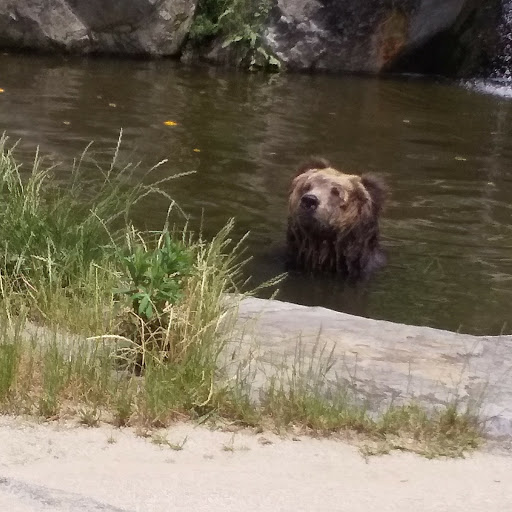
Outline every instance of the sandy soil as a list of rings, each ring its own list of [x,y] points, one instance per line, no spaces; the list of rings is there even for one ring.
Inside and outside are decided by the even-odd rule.
[[[170,443],[180,444],[186,439],[182,451],[176,451],[166,444],[155,445],[150,439],[138,438],[130,428],[121,430],[110,427],[86,428],[63,423],[41,424],[0,416],[0,510],[15,512],[53,511],[58,512],[89,512],[250,511],[338,511],[363,512],[408,511],[455,511],[512,510],[512,457],[506,454],[476,453],[465,459],[451,460],[428,460],[405,452],[364,459],[355,447],[333,440],[320,440],[302,437],[282,439],[271,434],[231,433],[213,431],[191,425],[178,425],[161,433]]]

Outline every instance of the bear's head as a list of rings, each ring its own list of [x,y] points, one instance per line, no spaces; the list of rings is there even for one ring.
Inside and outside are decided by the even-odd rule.
[[[361,176],[343,173],[331,167],[326,160],[315,160],[300,168],[299,173],[293,181],[289,197],[289,216],[301,227],[306,231],[312,231],[317,236],[336,236],[350,231],[359,225],[376,222],[383,206],[385,195],[385,189],[382,183],[377,177],[370,175]]]
[[[386,192],[384,185],[377,177],[367,174],[360,176],[338,171],[323,159],[316,159],[301,167],[292,183],[289,198],[288,235],[287,233],[289,261],[297,267],[314,271],[323,270],[345,274],[351,277],[358,277],[381,265],[384,259],[379,243],[379,218],[384,203]]]

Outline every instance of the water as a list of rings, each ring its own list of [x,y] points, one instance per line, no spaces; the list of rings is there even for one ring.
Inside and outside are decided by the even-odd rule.
[[[125,159],[145,161],[140,171],[167,157],[170,161],[154,175],[159,179],[172,173],[193,170],[195,174],[167,184],[166,189],[192,217],[192,224],[197,226],[204,211],[204,230],[213,234],[231,217],[237,217],[237,235],[251,230],[249,251],[254,257],[250,270],[256,283],[281,272],[288,186],[297,166],[311,154],[324,155],[341,168],[356,172],[367,170],[383,174],[393,192],[382,222],[383,239],[390,264],[364,287],[348,288],[334,278],[315,279],[291,275],[282,286],[280,298],[310,305],[319,305],[370,317],[481,334],[512,332],[512,103],[498,96],[485,95],[452,84],[418,80],[314,76],[266,76],[208,69],[188,69],[166,61],[88,60],[2,55],[0,65],[0,130],[7,130],[12,139],[21,138],[20,156],[28,161],[37,145],[54,159],[69,163],[92,139],[98,160],[106,159],[123,127]],[[138,222],[155,226],[162,222],[167,204],[157,199],[138,213]],[[164,126],[166,120],[176,121],[177,126]]]

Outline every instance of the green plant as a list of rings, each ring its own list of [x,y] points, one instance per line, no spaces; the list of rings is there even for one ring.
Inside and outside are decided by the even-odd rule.
[[[3,401],[7,399],[9,395],[16,376],[18,359],[17,351],[17,345],[13,343],[2,343],[0,346],[0,401]]]
[[[131,381],[127,379],[126,381],[121,381],[119,386],[117,386],[113,394],[114,420],[115,424],[120,427],[127,425],[130,419],[132,412],[134,397],[134,393],[131,388]]]
[[[240,61],[252,70],[257,68],[280,69],[280,63],[274,56],[265,49],[261,35],[272,6],[272,0],[259,0],[255,2],[251,0],[200,0],[197,9],[197,13],[190,32],[191,40],[196,44],[200,44],[213,37],[221,37],[223,48],[234,47],[238,50]]]
[[[80,423],[86,426],[91,427],[96,427],[99,425],[100,417],[100,411],[95,407],[84,407],[79,410],[79,419]]]
[[[59,410],[59,396],[65,384],[66,376],[69,366],[64,359],[63,355],[55,342],[50,347],[45,350],[42,362],[43,366],[42,373],[42,392],[39,401],[39,415],[46,417],[52,417],[57,415]]]
[[[376,433],[384,439],[384,444],[391,449],[405,449],[420,453],[428,458],[443,456],[462,457],[465,451],[478,447],[481,441],[481,427],[475,415],[469,409],[460,412],[455,402],[446,406],[432,411],[428,411],[416,404],[410,404],[389,408],[376,422]]]
[[[152,443],[159,446],[166,446],[175,451],[182,451],[188,439],[187,435],[181,442],[175,443],[170,442],[164,434],[156,433],[152,435],[151,441]]]
[[[175,304],[183,297],[183,290],[184,278],[191,273],[192,265],[192,253],[183,243],[173,240],[167,229],[161,232],[155,248],[150,248],[141,235],[132,229],[127,237],[127,248],[124,255],[120,257],[121,267],[128,282],[128,287],[115,290],[117,294],[128,296],[134,311],[143,321],[148,322],[155,316],[161,315],[169,304]]]
[[[58,182],[54,175],[57,165],[48,163],[37,152],[31,167],[25,171],[15,158],[16,144],[9,144],[8,136],[0,135],[0,198],[2,205],[0,212],[0,270],[15,293],[9,299],[19,298],[19,303],[30,306],[30,313],[43,319],[83,326],[83,301],[93,295],[95,319],[88,315],[86,328],[96,328],[104,319],[105,305],[111,302],[112,289],[120,284],[117,273],[117,257],[122,249],[132,207],[152,194],[168,195],[160,189],[161,182],[146,185],[132,178],[139,166],[120,163],[121,133],[110,164],[100,167],[89,155],[89,147],[74,161],[65,186]],[[166,161],[162,161],[147,171],[147,175]]]

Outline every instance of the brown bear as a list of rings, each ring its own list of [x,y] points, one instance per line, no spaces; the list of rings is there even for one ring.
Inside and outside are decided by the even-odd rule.
[[[385,256],[380,246],[379,237],[379,218],[384,203],[386,192],[383,182],[375,176],[365,174],[361,176],[346,174],[335,169],[325,159],[315,159],[300,167],[298,174],[292,182],[289,198],[289,210],[287,236],[288,256],[288,263],[294,268],[311,272],[327,272],[336,273],[350,279],[358,279],[364,277],[385,263]]]

